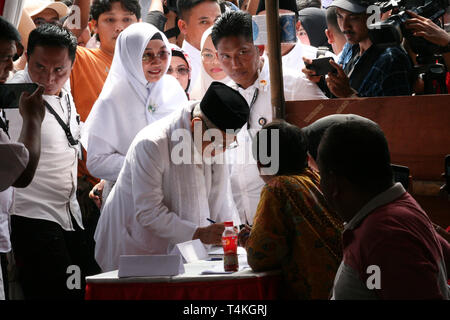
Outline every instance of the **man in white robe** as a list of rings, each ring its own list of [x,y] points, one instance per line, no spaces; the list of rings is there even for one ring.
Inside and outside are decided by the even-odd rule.
[[[96,248],[96,259],[104,272],[117,269],[120,255],[165,254],[171,251],[175,244],[199,238],[204,244],[220,244],[225,221],[240,223],[232,197],[228,171],[222,157],[224,151],[236,145],[236,133],[248,120],[249,110],[247,102],[238,92],[221,83],[213,82],[201,102],[191,102],[173,114],[148,126],[138,133],[129,149],[117,182],[105,203],[95,234]],[[207,218],[218,222],[211,225]]]

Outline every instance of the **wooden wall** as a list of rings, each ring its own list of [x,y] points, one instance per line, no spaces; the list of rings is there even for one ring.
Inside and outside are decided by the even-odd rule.
[[[450,95],[426,95],[428,96],[405,97],[342,99],[303,101],[286,102],[286,120],[300,127],[306,126],[318,119],[331,114],[355,114],[366,117],[378,123],[384,132],[388,141],[391,154],[391,162],[409,167],[413,180],[413,195],[415,190],[419,198],[424,199],[422,205],[432,203],[433,209],[442,221],[450,226],[450,200],[438,196],[439,186],[444,183],[441,175],[444,171],[444,156],[450,153]]]

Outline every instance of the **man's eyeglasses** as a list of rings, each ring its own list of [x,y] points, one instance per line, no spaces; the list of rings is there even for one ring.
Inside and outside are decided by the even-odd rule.
[[[171,67],[168,68],[167,73],[168,74],[170,75],[171,74],[174,72],[181,76],[186,76],[188,75],[190,71],[189,68],[180,66],[174,69]]]
[[[166,60],[169,56],[171,54],[167,51],[160,51],[160,52],[155,55],[155,54],[148,52],[144,53],[142,57],[142,61],[144,62],[148,62],[152,61],[157,57],[162,60]]]
[[[218,149],[222,149],[222,150],[226,149],[228,150],[237,148],[239,145],[237,139],[236,141],[236,137],[234,137],[234,140],[229,144],[218,143],[214,138],[210,136],[211,139],[214,146]],[[205,121],[202,119],[203,124],[205,125],[206,131],[210,130]],[[217,130],[219,130],[218,128]]]

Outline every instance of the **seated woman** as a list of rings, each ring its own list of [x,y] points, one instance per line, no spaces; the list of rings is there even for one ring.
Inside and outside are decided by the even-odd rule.
[[[176,78],[165,74],[170,66],[171,54],[168,41],[164,34],[151,24],[143,23],[135,23],[126,28],[118,37],[111,69],[106,80],[101,93],[94,105],[83,127],[81,141],[87,152],[87,166],[90,173],[94,176],[109,181],[105,185],[103,192],[104,199],[117,178],[125,160],[125,156],[132,141],[138,132],[146,126],[158,120],[183,107],[188,101],[185,93]],[[94,187],[100,191],[104,186]]]
[[[265,182],[250,233],[248,227],[239,233],[239,244],[246,248],[249,266],[255,271],[263,271],[281,268],[287,289],[287,298],[308,299],[327,299],[333,285],[333,281],[341,260],[341,232],[343,228],[342,221],[330,210],[319,186],[319,175],[307,167],[307,147],[301,129],[284,121],[277,121],[264,126],[254,138],[253,155],[257,162],[261,177]],[[264,154],[268,150],[276,149],[277,144],[279,148],[278,153]],[[271,163],[264,163],[266,159],[271,159]],[[278,160],[278,169],[274,160]],[[262,147],[266,144],[267,148]]]
[[[181,86],[185,92],[189,100],[189,96],[188,92],[191,86],[191,65],[189,57],[186,52],[176,45],[171,43],[169,46],[171,50],[172,56],[171,60],[170,65],[167,71],[167,74],[171,75],[177,79]]]
[[[197,82],[193,86],[190,96],[190,100],[201,100],[212,82],[214,81],[218,81],[226,84],[232,80],[229,78],[221,67],[217,57],[217,51],[214,46],[212,40],[211,35],[212,27],[209,27],[203,34],[201,41],[201,53],[202,61],[201,72]]]

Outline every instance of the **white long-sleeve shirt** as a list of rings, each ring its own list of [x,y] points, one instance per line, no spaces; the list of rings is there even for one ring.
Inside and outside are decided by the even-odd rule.
[[[13,193],[14,189],[11,186],[20,176],[28,164],[29,156],[28,151],[22,143],[12,142],[4,132],[0,129],[0,209],[0,252],[8,252],[11,250],[9,220],[9,216],[13,200]]]
[[[263,66],[257,79],[252,86],[244,89],[232,81],[229,85],[240,92],[250,106],[249,131],[246,124],[239,133],[238,138],[239,147],[230,151],[231,175],[231,181],[233,196],[242,222],[252,223],[260,197],[261,191],[265,183],[260,177],[254,158],[253,160],[251,143],[255,133],[259,130],[266,124],[272,121],[269,63],[266,61]],[[327,99],[318,86],[297,73],[284,70],[283,75],[285,101],[306,100]]]
[[[175,244],[191,240],[197,228],[209,225],[208,217],[218,222],[233,221],[237,224],[239,220],[232,198],[227,167],[223,164],[186,163],[176,164],[175,158],[181,143],[189,145],[186,155],[190,155],[192,161],[196,151],[193,147],[190,128],[191,118],[191,111],[194,106],[195,101],[169,116],[150,125],[140,131],[129,148],[124,165],[118,179],[103,208],[94,237],[96,242],[95,257],[104,272],[118,268],[119,255],[154,254],[167,254]],[[185,134],[181,142],[172,140],[179,128]]]
[[[40,159],[32,182],[25,188],[15,190],[13,214],[29,218],[46,220],[58,223],[63,229],[69,231],[74,230],[71,218],[71,214],[79,226],[82,227],[81,212],[76,198],[77,182],[78,146],[70,145],[64,131],[53,115],[47,109],[41,128],[41,150]],[[71,94],[63,88],[60,96],[50,95],[43,95],[43,99],[48,102],[64,122],[69,121],[70,129],[74,138],[78,140],[80,133],[79,124],[77,120],[77,112]],[[22,126],[22,119],[17,108],[4,111],[9,121],[11,140],[15,141],[19,137]],[[28,83],[32,82],[27,69],[17,72],[10,83]],[[68,101],[71,105],[70,120],[68,109]]]

